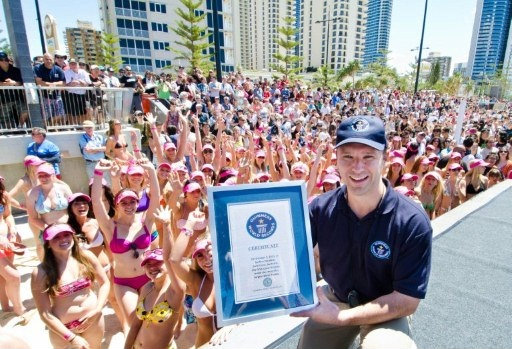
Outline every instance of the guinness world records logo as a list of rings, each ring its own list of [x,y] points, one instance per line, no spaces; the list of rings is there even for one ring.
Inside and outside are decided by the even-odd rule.
[[[249,217],[246,224],[246,228],[249,234],[253,237],[259,239],[265,239],[271,236],[275,233],[277,225],[275,218],[271,215],[265,212],[258,212]]]

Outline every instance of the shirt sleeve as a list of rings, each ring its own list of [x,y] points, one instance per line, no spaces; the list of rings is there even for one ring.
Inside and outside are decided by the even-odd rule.
[[[318,200],[314,199],[309,205],[309,214],[311,230],[312,243],[313,247],[317,244],[317,227],[316,220],[318,213],[317,214],[318,209],[316,204]]]
[[[413,217],[407,227],[405,227],[405,231],[411,231],[406,236],[399,249],[399,254],[394,268],[393,283],[393,290],[412,297],[421,299],[425,298],[431,266],[432,233],[432,229],[426,217],[419,216]]]

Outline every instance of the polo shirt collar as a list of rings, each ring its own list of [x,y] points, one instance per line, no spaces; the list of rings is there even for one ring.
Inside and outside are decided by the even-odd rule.
[[[389,182],[386,178],[382,178],[386,188],[386,191],[382,199],[377,207],[373,212],[383,214],[387,214],[391,212],[397,203],[397,194],[391,186]],[[339,195],[338,199],[340,204],[337,206],[346,213],[348,212],[352,212],[345,197],[347,188],[344,184],[340,189]]]

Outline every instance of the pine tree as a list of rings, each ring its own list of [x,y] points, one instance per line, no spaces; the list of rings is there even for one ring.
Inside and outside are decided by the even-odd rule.
[[[1,52],[5,52],[8,56],[12,55],[12,53],[11,48],[7,39],[8,38],[0,38],[0,50]],[[0,30],[0,35],[2,34],[3,30]]]
[[[441,79],[441,67],[439,61],[435,61],[431,67],[430,76],[429,74],[428,83],[431,88],[432,87]]]
[[[101,52],[98,60],[100,64],[107,67],[111,67],[116,71],[123,62],[119,54],[119,47],[118,45],[119,39],[116,35],[108,33],[103,32],[101,39]]]
[[[190,69],[199,68],[203,71],[207,71],[213,67],[213,63],[209,60],[214,55],[205,53],[214,44],[208,42],[208,37],[213,34],[208,33],[208,27],[200,25],[206,16],[205,13],[200,14],[198,9],[204,1],[198,0],[179,0],[185,9],[178,7],[175,11],[180,19],[175,23],[175,27],[170,29],[182,40],[173,42],[182,49],[170,48],[176,55],[175,60],[183,60],[188,63]]]
[[[319,67],[316,73],[314,74],[313,79],[314,84],[318,85],[321,87],[331,87],[333,81],[334,75],[333,76],[334,71],[327,65],[324,65]]]
[[[295,18],[291,17],[285,17],[283,20],[285,24],[283,27],[279,27],[279,31],[282,37],[277,41],[282,51],[273,55],[280,63],[272,66],[272,68],[283,74],[284,80],[289,80],[290,76],[293,76],[302,70],[300,64],[303,58],[292,53],[299,44],[295,39],[299,31],[295,26]]]

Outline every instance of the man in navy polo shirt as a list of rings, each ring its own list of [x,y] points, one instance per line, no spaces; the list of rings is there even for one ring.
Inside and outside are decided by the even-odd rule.
[[[385,129],[380,119],[368,116],[356,116],[347,119],[340,124],[337,133],[336,145],[338,168],[345,185],[318,197],[310,204],[310,216],[312,231],[313,245],[318,244],[322,274],[328,285],[317,289],[319,304],[315,308],[294,314],[294,316],[309,316],[302,333],[298,348],[349,348],[359,333],[362,348],[415,348],[415,342],[411,339],[408,317],[415,312],[419,303],[425,296],[430,271],[432,232],[430,221],[421,207],[393,190],[388,181],[380,176],[385,165],[386,144]]]

